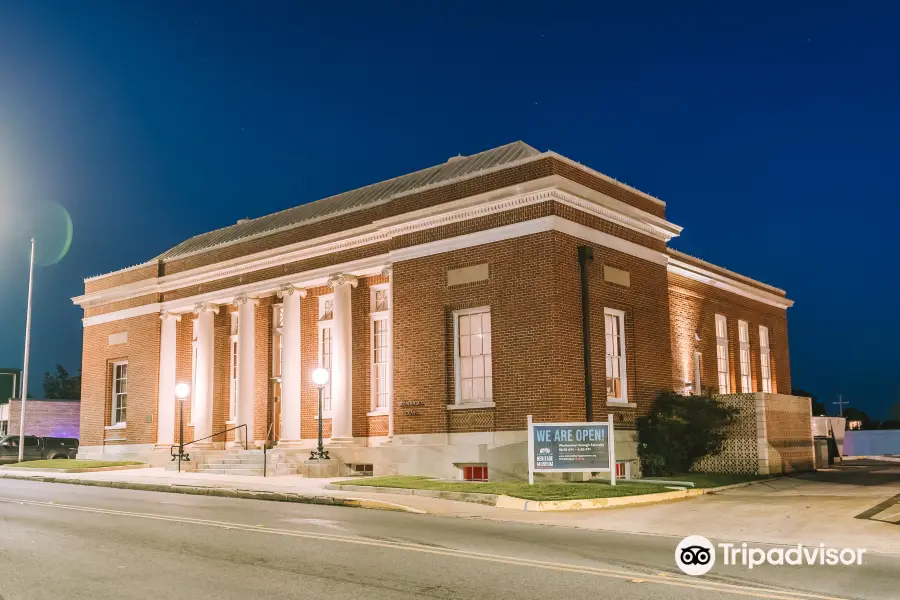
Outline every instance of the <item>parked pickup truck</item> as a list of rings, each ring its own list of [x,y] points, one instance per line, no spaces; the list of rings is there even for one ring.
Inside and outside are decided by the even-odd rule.
[[[35,436],[24,436],[24,460],[59,459],[75,459],[78,450],[79,440],[72,438],[40,437]],[[18,463],[19,447],[19,436],[13,435],[0,438],[0,464]]]

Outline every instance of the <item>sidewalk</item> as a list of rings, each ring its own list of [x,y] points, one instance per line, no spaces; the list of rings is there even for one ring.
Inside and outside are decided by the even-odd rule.
[[[327,500],[364,500],[363,508],[373,508],[460,517],[481,516],[478,506],[468,503],[421,497],[358,492],[349,492],[325,489],[327,485],[352,478],[316,479],[306,478],[300,475],[268,476],[270,477],[213,474],[190,472],[177,473],[157,467],[140,469],[81,473],[62,473],[42,471],[35,469],[0,468],[0,478],[31,479],[63,483],[67,482],[100,485],[106,482],[118,484],[114,486],[129,489],[129,484],[136,484],[133,489],[147,489],[152,486],[148,491],[164,491],[202,494],[204,490],[212,495],[253,498],[253,494],[259,495],[259,499],[273,499],[261,496],[265,493],[290,495],[297,498],[293,501],[324,504],[341,504]]]
[[[283,494],[295,497],[289,501],[397,510],[447,517],[476,518],[500,521],[681,537],[695,534],[722,541],[794,545],[800,543],[817,546],[865,548],[871,552],[900,555],[900,525],[860,518],[859,514],[900,493],[900,466],[886,465],[865,470],[837,469],[782,479],[777,482],[761,482],[688,500],[668,502],[651,505],[572,512],[526,512],[466,502],[417,496],[326,489],[327,485],[349,478],[311,479],[296,475],[266,477],[217,475],[198,473],[176,473],[157,468],[91,473],[42,473],[24,469],[0,468],[0,478],[9,477],[102,485],[107,482],[126,488],[131,484],[140,489],[254,498],[254,494]]]

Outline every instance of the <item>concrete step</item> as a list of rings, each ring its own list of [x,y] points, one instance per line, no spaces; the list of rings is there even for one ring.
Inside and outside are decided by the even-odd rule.
[[[245,475],[250,476],[254,475],[261,476],[264,474],[262,468],[242,468],[238,469],[230,468],[201,468],[199,472],[204,473],[231,475]]]
[[[257,465],[256,464],[262,465],[264,461],[262,457],[257,458],[255,457],[225,458],[208,458],[204,464],[234,465],[249,464]]]

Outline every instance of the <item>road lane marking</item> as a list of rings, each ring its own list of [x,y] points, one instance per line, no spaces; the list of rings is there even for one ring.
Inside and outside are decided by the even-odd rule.
[[[336,542],[401,550],[497,563],[598,576],[631,581],[639,578],[651,583],[777,600],[847,600],[843,598],[768,588],[724,583],[702,579],[688,579],[667,575],[646,575],[634,572],[513,557],[430,546],[413,543],[370,539],[339,535],[299,531],[236,523],[186,517],[124,511],[49,502],[0,497],[0,502],[99,514],[120,516],[198,525],[230,530],[238,530],[297,538]]]

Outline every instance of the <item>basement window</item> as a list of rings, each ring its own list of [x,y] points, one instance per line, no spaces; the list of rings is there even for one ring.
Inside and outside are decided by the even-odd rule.
[[[347,464],[346,466],[348,470],[352,476],[372,476],[374,472],[373,464]]]
[[[462,479],[465,481],[488,481],[488,466],[484,463],[480,463],[474,464],[461,465],[460,468],[462,475]]]

